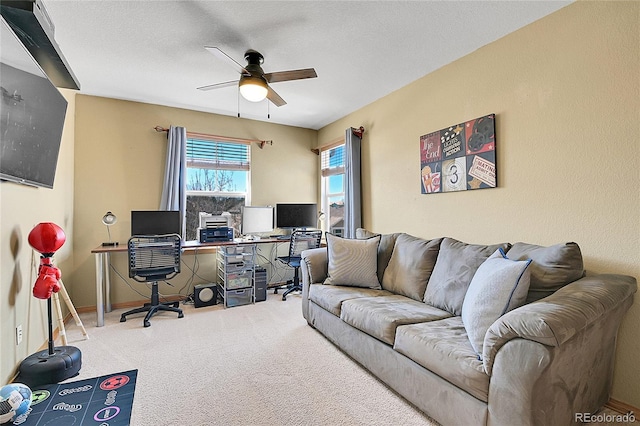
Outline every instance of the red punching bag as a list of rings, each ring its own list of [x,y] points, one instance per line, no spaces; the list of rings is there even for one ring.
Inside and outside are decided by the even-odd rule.
[[[51,255],[57,251],[66,241],[66,236],[63,230],[59,226],[54,223],[48,222],[40,223],[33,228],[28,237],[28,242],[34,249],[43,254],[49,254]]]
[[[47,299],[51,297],[52,293],[60,291],[60,286],[58,282],[61,276],[60,270],[51,264],[51,258],[56,251],[65,243],[66,237],[62,229],[57,225],[50,222],[38,224],[33,228],[28,237],[29,244],[36,250],[42,254],[40,266],[38,271],[39,275],[34,285],[33,292],[34,297],[41,299]]]

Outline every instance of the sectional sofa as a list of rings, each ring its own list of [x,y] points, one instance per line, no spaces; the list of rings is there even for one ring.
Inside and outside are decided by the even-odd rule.
[[[577,423],[580,413],[595,413],[609,400],[612,382],[617,331],[624,315],[631,305],[638,285],[633,277],[618,275],[585,275],[580,248],[574,242],[545,247],[525,243],[469,244],[450,238],[424,239],[401,233],[377,235],[359,228],[356,239],[349,240],[327,235],[327,247],[302,252],[302,312],[307,322],[343,351],[418,408],[441,424],[508,425],[561,425]]]

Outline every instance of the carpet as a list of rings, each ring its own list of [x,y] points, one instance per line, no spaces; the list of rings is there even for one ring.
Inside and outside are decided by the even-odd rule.
[[[124,426],[130,424],[132,407],[138,370],[130,370],[122,372],[71,382],[40,386],[32,390],[32,404],[29,412],[24,422],[19,418],[13,424],[27,426],[62,425],[68,426],[95,425]]]

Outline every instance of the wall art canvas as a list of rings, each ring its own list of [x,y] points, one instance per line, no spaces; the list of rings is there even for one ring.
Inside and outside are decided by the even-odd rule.
[[[421,192],[424,194],[459,191],[497,187],[496,172],[496,155],[495,114],[491,114],[469,121],[453,125],[441,130],[420,136]]]

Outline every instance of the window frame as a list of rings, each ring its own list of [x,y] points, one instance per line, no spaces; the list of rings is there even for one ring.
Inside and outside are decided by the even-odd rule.
[[[187,133],[187,153],[185,163],[185,177],[184,188],[186,197],[233,198],[244,198],[244,205],[250,205],[251,201],[251,170],[252,144],[253,140],[249,140],[236,138],[229,138],[203,134],[198,133],[194,134]],[[190,169],[206,169],[218,171],[246,171],[245,191],[196,190],[188,189],[187,176]],[[189,149],[188,146],[194,140],[200,142],[210,142],[214,144],[225,144],[246,145],[246,164],[243,160],[242,165],[225,164],[218,162],[212,165],[197,159],[193,161],[193,157],[188,154]],[[187,220],[187,211],[185,208],[185,216],[183,220]],[[198,234],[194,237],[198,240]],[[218,157],[217,161],[221,160]]]
[[[335,167],[330,167],[330,154],[331,150],[341,147],[345,148],[345,141],[343,137],[327,145],[321,147],[320,152],[321,204],[324,214],[323,227],[323,231],[332,232],[331,223],[331,211],[329,199],[342,196],[345,204],[346,202],[346,197],[344,183],[346,177],[345,168],[345,155],[343,151],[343,158],[342,165]],[[343,184],[341,192],[329,192],[330,188],[329,180],[331,176],[338,176],[343,175]],[[344,232],[344,227],[341,231]]]

